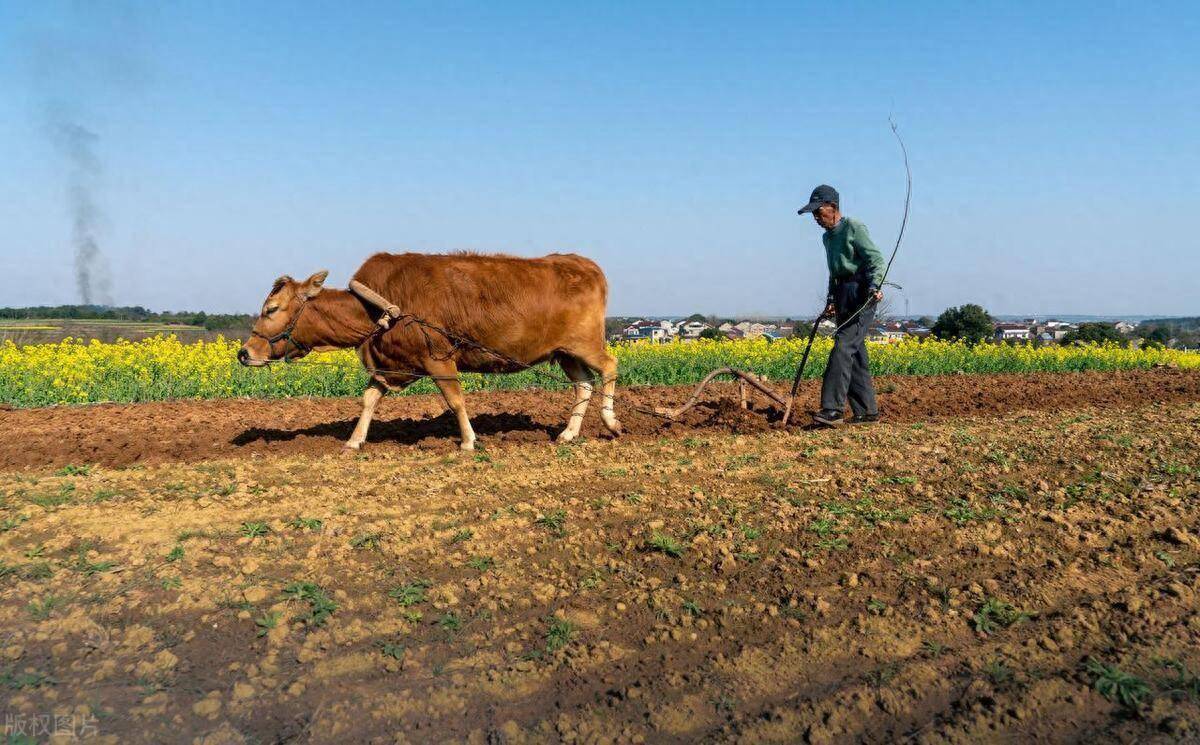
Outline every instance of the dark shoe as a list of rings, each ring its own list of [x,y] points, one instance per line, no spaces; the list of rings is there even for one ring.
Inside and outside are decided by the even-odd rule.
[[[843,413],[838,411],[830,410],[820,410],[812,415],[814,423],[822,426],[833,427],[837,427],[844,424]]]
[[[850,420],[850,424],[870,424],[879,422],[880,417],[879,413],[873,413],[875,414],[855,415]]]

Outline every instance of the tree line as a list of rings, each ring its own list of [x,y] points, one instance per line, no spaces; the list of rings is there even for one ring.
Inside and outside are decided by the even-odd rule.
[[[153,312],[141,306],[114,307],[89,305],[60,305],[16,308],[6,307],[0,309],[0,318],[5,319],[35,320],[40,319],[107,320],[187,325],[200,327],[213,331],[235,328],[249,328],[253,323],[254,316],[246,314],[210,314],[203,311]]]
[[[995,332],[995,321],[983,307],[976,304],[967,304],[946,309],[931,326],[931,333],[939,339],[960,340],[973,344],[992,338]],[[1200,318],[1181,318],[1177,319],[1150,319],[1139,324],[1130,336],[1141,340],[1142,345],[1178,346],[1191,347],[1200,342]],[[1113,324],[1100,322],[1084,322],[1065,334],[1058,344],[1111,342],[1127,347],[1132,339],[1120,333]]]

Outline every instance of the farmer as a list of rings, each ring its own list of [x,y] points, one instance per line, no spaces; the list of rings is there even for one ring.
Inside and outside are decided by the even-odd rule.
[[[885,269],[883,258],[862,223],[841,213],[839,194],[832,186],[820,185],[813,190],[808,204],[797,212],[802,215],[811,212],[815,220],[825,231],[822,237],[829,271],[827,302],[822,317],[833,316],[841,328],[836,332],[834,345],[823,379],[820,410],[812,416],[815,424],[832,427],[842,425],[847,398],[853,414],[851,423],[860,424],[878,422],[879,414],[868,362],[865,338],[873,319],[875,306],[884,297],[881,288]]]

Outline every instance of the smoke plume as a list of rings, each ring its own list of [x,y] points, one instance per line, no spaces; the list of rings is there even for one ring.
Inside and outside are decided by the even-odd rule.
[[[148,78],[139,51],[144,7],[134,2],[76,0],[67,4],[54,24],[37,30],[29,39],[31,86],[41,131],[62,161],[77,292],[82,304],[112,304],[111,277],[102,245],[101,228],[107,226],[101,198],[104,172],[99,131],[127,115],[129,95],[138,92]]]
[[[98,210],[95,195],[101,173],[100,161],[96,149],[99,137],[86,127],[65,117],[61,108],[49,106],[46,128],[50,140],[67,165],[67,189],[68,207],[71,215],[75,278],[80,301],[85,305],[97,304],[108,305],[112,303],[109,271],[98,242]]]

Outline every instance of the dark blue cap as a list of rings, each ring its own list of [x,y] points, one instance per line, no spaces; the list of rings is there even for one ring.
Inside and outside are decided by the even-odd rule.
[[[822,205],[827,203],[840,204],[840,198],[838,192],[831,186],[823,184],[816,187],[811,193],[809,203],[800,209],[797,213],[802,215],[809,212],[813,212]]]

